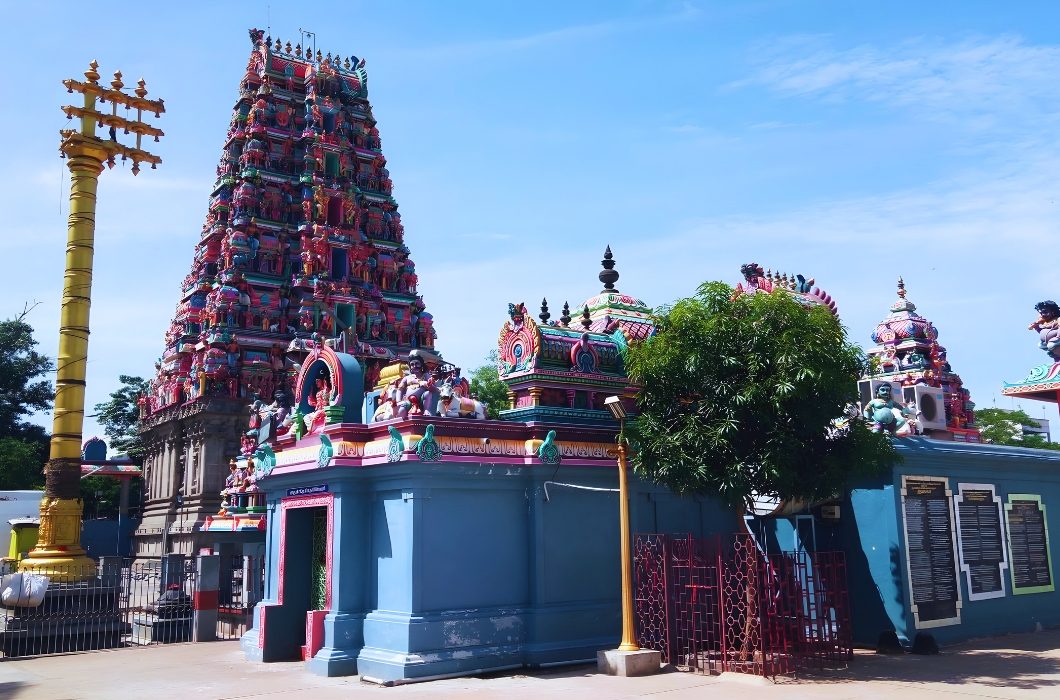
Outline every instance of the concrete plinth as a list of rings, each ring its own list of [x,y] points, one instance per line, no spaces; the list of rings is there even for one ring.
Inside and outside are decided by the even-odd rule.
[[[615,650],[600,650],[597,654],[598,671],[607,675],[624,676],[628,677],[650,675],[660,673],[661,661],[661,652],[654,650],[622,651]]]

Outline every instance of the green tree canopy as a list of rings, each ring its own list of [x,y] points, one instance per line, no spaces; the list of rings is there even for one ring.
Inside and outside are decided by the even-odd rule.
[[[975,410],[976,425],[985,440],[990,443],[1001,445],[1055,450],[1060,449],[1060,445],[1046,441],[1043,436],[1031,434],[1023,435],[1023,426],[1040,429],[1041,425],[1022,410],[1008,411],[996,408]]]
[[[38,343],[33,337],[33,329],[24,319],[31,309],[27,307],[19,317],[0,322],[0,377],[0,438],[7,437],[40,436],[45,433],[41,427],[27,422],[23,419],[34,412],[51,410],[54,394],[51,382],[43,377],[55,369],[51,359],[34,350]]]
[[[488,418],[493,419],[500,419],[500,411],[508,408],[509,403],[507,386],[499,379],[498,368],[498,353],[494,349],[487,358],[487,364],[475,368],[470,375],[470,395],[486,403]]]
[[[139,421],[139,407],[137,401],[148,389],[148,382],[139,376],[119,375],[121,387],[111,393],[109,400],[94,406],[96,413],[91,417],[96,418],[103,427],[108,440],[109,447],[118,453],[126,455],[137,464],[142,464],[143,454],[143,445],[138,433]]]
[[[43,466],[48,456],[48,435],[43,426],[24,420],[35,412],[51,410],[54,395],[51,382],[44,377],[55,369],[52,360],[34,350],[38,343],[33,337],[33,328],[24,320],[32,309],[28,304],[17,318],[0,321],[0,490],[36,489],[44,486]]]
[[[836,423],[856,400],[856,383],[865,366],[864,353],[847,339],[845,329],[826,307],[806,307],[784,292],[733,296],[733,289],[722,282],[704,283],[694,295],[656,313],[657,335],[629,348],[628,366],[631,378],[642,386],[637,400],[641,411],[633,431],[640,444],[632,463],[639,473],[678,492],[716,496],[731,506],[748,506],[753,496],[812,501],[839,495],[851,474],[874,472],[901,460],[888,435],[872,433],[860,417]]]

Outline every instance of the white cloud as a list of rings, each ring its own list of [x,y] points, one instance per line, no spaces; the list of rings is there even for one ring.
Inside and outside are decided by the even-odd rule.
[[[910,108],[939,118],[966,119],[977,114],[1023,120],[1057,112],[1060,94],[1055,88],[1056,75],[1060,72],[1060,46],[1030,46],[1017,36],[1007,35],[991,38],[975,37],[949,43],[923,38],[907,41],[888,48],[861,46],[846,50],[829,49],[827,37],[805,37],[783,40],[758,49],[760,64],[752,77],[727,86],[763,85],[783,95],[806,97],[835,102],[860,100]]]

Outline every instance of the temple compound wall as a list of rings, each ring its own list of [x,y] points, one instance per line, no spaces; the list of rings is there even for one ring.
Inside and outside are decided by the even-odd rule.
[[[1031,631],[1060,625],[1060,594],[1056,589],[1054,562],[1060,560],[1060,545],[1049,533],[1050,506],[1060,502],[1060,455],[1053,451],[941,441],[924,437],[908,437],[895,441],[904,463],[876,477],[856,480],[843,498],[764,518],[751,527],[769,551],[810,551],[843,550],[846,555],[854,643],[875,646],[881,633],[892,631],[908,647],[919,632],[931,633],[940,645],[984,636]]]
[[[326,675],[360,674],[383,680],[400,680],[515,666],[595,659],[596,650],[615,647],[621,633],[617,472],[613,447],[618,424],[611,428],[415,417],[385,425],[342,425],[305,438],[276,455],[279,463],[258,485],[267,491],[268,522],[266,599],[256,608],[255,628],[242,639],[248,658],[274,662],[304,655],[308,671]],[[676,497],[665,489],[633,478],[631,482],[632,529],[645,532],[731,533],[736,526],[734,514],[705,499]]]

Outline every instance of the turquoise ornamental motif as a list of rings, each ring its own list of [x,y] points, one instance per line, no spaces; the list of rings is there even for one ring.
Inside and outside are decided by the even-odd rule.
[[[259,445],[253,456],[255,461],[255,479],[269,476],[276,465],[276,455],[267,443]]]
[[[401,456],[404,451],[405,447],[403,439],[399,431],[393,426],[389,426],[388,430],[391,436],[388,448],[387,457],[387,462],[396,462],[400,460]]]
[[[416,452],[420,460],[426,462],[433,462],[441,460],[441,451],[439,446],[434,437],[435,426],[429,423],[426,428],[424,437],[419,442],[416,448]]]
[[[318,468],[323,468],[328,466],[334,453],[332,442],[326,435],[321,434],[320,436],[321,444],[317,459],[317,464]]]
[[[538,456],[543,463],[552,465],[559,464],[562,460],[559,448],[555,444],[555,439],[557,435],[556,430],[550,430],[538,450]]]

